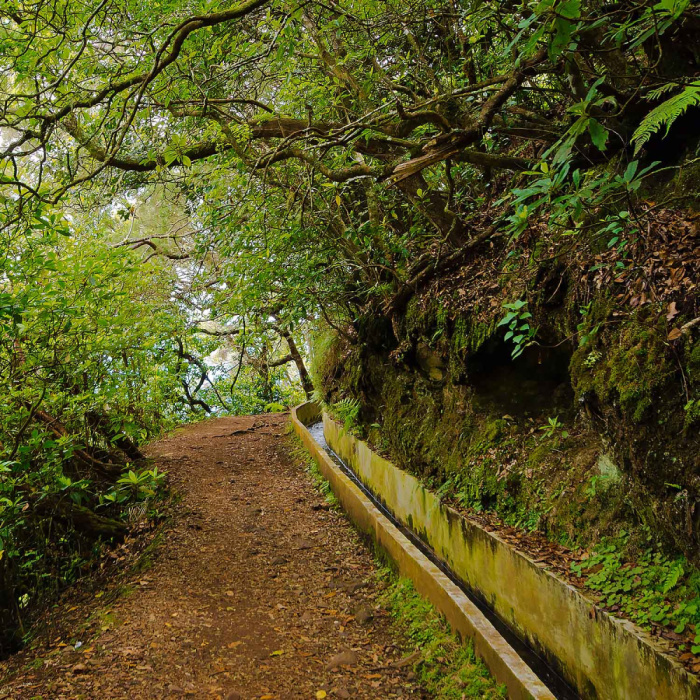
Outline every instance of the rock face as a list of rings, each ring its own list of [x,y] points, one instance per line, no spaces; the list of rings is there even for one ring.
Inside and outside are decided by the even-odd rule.
[[[700,342],[689,337],[681,348],[671,349],[655,316],[642,309],[619,321],[603,298],[592,302],[583,323],[565,279],[552,301],[530,309],[538,328],[538,341],[513,360],[513,346],[497,323],[503,313],[498,302],[487,313],[447,315],[439,304],[414,298],[401,318],[388,325],[375,318],[359,324],[358,339],[336,338],[320,364],[319,373],[327,403],[351,396],[360,401],[361,430],[402,468],[450,487],[446,492],[467,506],[496,511],[508,524],[541,529],[552,536],[586,546],[618,531],[649,527],[670,548],[700,564],[700,468],[700,431],[685,392],[700,385]],[[596,344],[582,345],[575,335],[592,324]]]

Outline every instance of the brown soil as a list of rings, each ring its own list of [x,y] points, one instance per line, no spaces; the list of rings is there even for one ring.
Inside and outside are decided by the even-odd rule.
[[[400,663],[409,653],[375,600],[380,589],[370,553],[341,514],[329,508],[316,493],[299,459],[294,458],[285,415],[220,419],[193,425],[150,447],[150,456],[169,473],[173,486],[183,499],[148,572],[131,573],[127,596],[122,582],[53,610],[52,617],[62,617],[63,632],[44,634],[33,647],[0,666],[0,674],[8,674],[0,690],[0,698],[116,698],[170,698],[273,699],[356,698],[406,698],[424,697],[407,664]]]

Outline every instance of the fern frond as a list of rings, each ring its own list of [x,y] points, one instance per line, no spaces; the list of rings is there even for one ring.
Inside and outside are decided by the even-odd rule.
[[[356,399],[347,397],[332,405],[332,408],[339,418],[344,421],[346,431],[350,431],[356,424],[360,409],[360,402]]]
[[[667,135],[674,121],[684,113],[689,107],[700,104],[700,80],[689,85],[680,93],[667,100],[652,110],[645,118],[633,134],[632,140],[635,144],[635,155],[651,137],[665,125]]]
[[[674,588],[685,573],[682,562],[678,561],[673,563],[669,570],[663,575],[662,587],[662,591],[665,595]]]
[[[679,87],[677,83],[667,83],[655,89],[651,90],[645,95],[645,99],[652,100],[657,100],[665,94]]]

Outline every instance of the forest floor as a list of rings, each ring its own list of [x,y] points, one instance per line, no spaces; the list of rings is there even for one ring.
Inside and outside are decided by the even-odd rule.
[[[60,625],[36,637],[32,646],[0,665],[0,698],[57,700],[65,698],[124,699],[193,697],[218,699],[411,698],[425,697],[411,670],[410,651],[376,599],[382,593],[373,558],[342,514],[330,508],[316,492],[287,432],[288,418],[283,415],[216,419],[186,427],[150,447],[149,456],[170,475],[172,487],[183,497],[161,539],[153,544],[152,565],[80,597],[70,592],[50,616],[61,618]]]

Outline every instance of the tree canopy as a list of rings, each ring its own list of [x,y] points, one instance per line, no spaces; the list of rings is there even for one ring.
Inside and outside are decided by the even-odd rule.
[[[587,271],[590,290],[606,288],[635,307],[672,298],[648,290],[644,264],[628,264],[637,240],[667,208],[697,202],[697,188],[667,193],[651,202],[645,184],[690,168],[698,134],[696,109],[700,101],[700,8],[689,0],[541,0],[519,2],[480,0],[308,0],[304,2],[189,0],[3,0],[0,7],[0,369],[6,398],[0,407],[1,541],[9,618],[22,618],[21,606],[47,583],[50,570],[70,579],[86,540],[74,514],[65,516],[65,551],[58,551],[24,513],[45,507],[63,518],[65,499],[102,517],[90,526],[101,537],[119,521],[117,478],[137,457],[140,442],[192,415],[262,410],[302,397],[284,368],[291,365],[307,396],[314,390],[305,365],[309,329],[323,325],[351,344],[370,342],[369,326],[393,329],[393,340],[378,334],[396,360],[407,347],[402,327],[409,302],[438,281],[477,261],[496,288],[508,288],[511,304],[527,293],[522,264],[547,259]],[[492,315],[505,316],[515,354],[534,338],[522,303],[504,311],[499,300]],[[687,286],[676,302],[687,324],[698,315],[696,292]],[[458,306],[481,281],[453,294]]]

